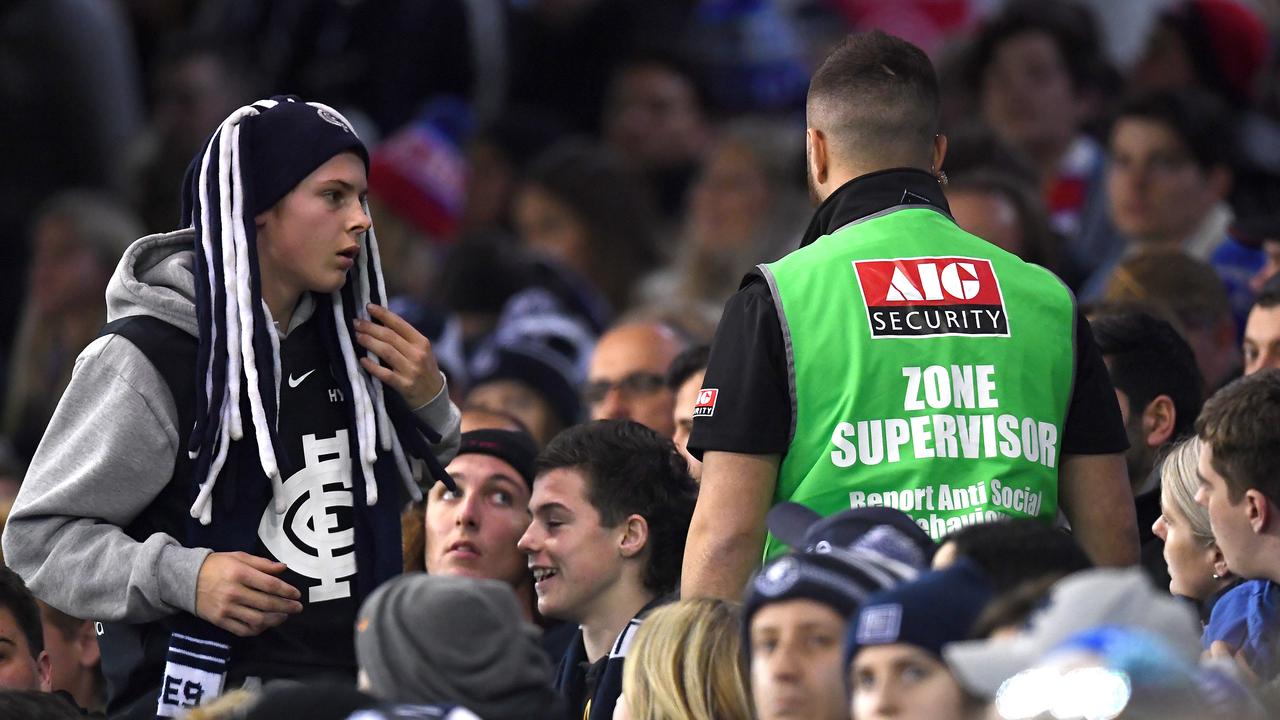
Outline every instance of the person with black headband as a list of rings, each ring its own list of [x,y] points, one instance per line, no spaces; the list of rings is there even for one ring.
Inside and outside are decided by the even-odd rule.
[[[220,125],[191,165],[183,189],[183,230],[141,238],[127,250],[107,291],[108,325],[77,361],[75,373],[34,458],[4,535],[5,558],[43,601],[74,615],[97,620],[111,718],[173,717],[215,698],[226,688],[278,678],[328,675],[354,679],[356,666],[351,628],[361,599],[401,569],[400,507],[435,479],[453,485],[442,467],[457,451],[459,419],[427,339],[383,306],[386,294],[366,198],[368,152],[348,122],[330,107],[280,96],[240,108]]]

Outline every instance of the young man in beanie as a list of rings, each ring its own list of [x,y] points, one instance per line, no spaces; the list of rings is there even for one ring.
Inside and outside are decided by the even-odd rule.
[[[933,572],[869,597],[848,629],[844,663],[852,692],[849,713],[860,720],[891,717],[906,720],[976,720],[985,716],[986,702],[967,693],[942,659],[942,647],[951,642],[967,640],[971,629],[993,594],[978,565],[962,560],[944,570]]]
[[[759,720],[849,720],[849,704],[843,676],[842,645],[849,619],[869,595],[915,577],[916,569],[877,553],[836,549],[819,552],[798,552],[782,556],[769,563],[752,579],[743,606],[743,626],[750,663],[751,691]]]
[[[556,673],[556,687],[565,698],[571,717],[587,720],[609,720],[621,689],[624,657],[643,615],[676,589],[684,542],[697,491],[686,465],[670,440],[630,420],[606,420],[575,426],[557,436],[539,457],[530,510],[533,520],[520,542],[534,576],[539,612],[580,626]]]
[[[361,599],[400,569],[399,496],[420,497],[421,460],[436,479],[457,445],[458,416],[427,340],[381,304],[385,297],[375,237],[366,204],[368,153],[346,120],[326,106],[280,97],[242,107],[225,120],[190,167],[184,186],[184,229],[139,240],[127,250],[107,291],[109,325],[78,359],[74,375],[29,470],[4,536],[5,557],[44,601],[76,616],[97,620],[111,717],[170,717],[217,697],[225,688],[276,678],[333,675],[355,678],[355,655],[350,629]]]

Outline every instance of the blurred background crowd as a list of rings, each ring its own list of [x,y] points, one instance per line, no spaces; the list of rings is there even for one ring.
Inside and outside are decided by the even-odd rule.
[[[585,419],[630,419],[683,446],[718,314],[748,269],[794,250],[812,212],[804,168],[804,101],[809,76],[831,47],[850,32],[877,28],[911,41],[931,55],[942,83],[947,201],[959,226],[1055,273],[1094,311],[1094,328],[1125,415],[1146,563],[1158,586],[1207,603],[1228,585],[1180,587],[1166,545],[1170,505],[1194,516],[1195,502],[1161,501],[1180,469],[1182,501],[1194,495],[1195,448],[1161,463],[1172,442],[1188,432],[1204,398],[1239,375],[1280,365],[1280,291],[1267,284],[1280,268],[1280,4],[1270,0],[274,0],[12,0],[0,5],[0,124],[7,164],[0,180],[0,512],[16,490],[81,351],[105,322],[104,289],[122,252],[135,238],[177,228],[182,176],[212,130],[233,110],[260,97],[286,93],[330,104],[352,120],[371,152],[370,199],[393,308],[430,337],[468,430],[505,424],[527,430],[540,446]],[[994,592],[1008,605],[988,628],[1015,626],[1050,593],[1067,605],[1102,592],[1140,608],[1127,579],[1080,580],[1076,590],[1051,581],[1087,566],[1077,548],[1061,568],[1047,568],[1049,555],[991,562],[994,568],[1025,562],[1040,574],[979,591],[955,571],[935,585],[907,586],[901,608],[946,597],[970,598],[979,611]],[[1122,627],[1078,641],[1101,668],[1130,668],[1130,695],[1162,695],[1154,678],[1179,676],[1208,693],[1182,648],[1151,650]],[[88,646],[92,624],[46,615],[45,635]],[[937,661],[943,640],[965,640],[977,610],[962,629],[929,626],[917,642]],[[711,624],[721,609],[708,602],[662,621]],[[1007,694],[1028,704],[1043,690],[1033,675]],[[892,644],[897,632],[860,633],[852,648]],[[1093,696],[1105,695],[1116,675],[1083,673]],[[423,532],[425,509],[406,514],[406,538]],[[84,707],[101,706],[92,691],[66,687]],[[978,565],[987,541],[975,530],[967,540]],[[988,679],[965,679],[967,704]],[[1214,542],[1205,519],[1194,538]],[[1265,680],[1278,667],[1252,667]]]

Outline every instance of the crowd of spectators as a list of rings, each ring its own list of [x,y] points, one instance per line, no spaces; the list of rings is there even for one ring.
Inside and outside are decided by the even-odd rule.
[[[14,1],[0,7],[0,128],[11,152],[0,207],[0,524],[82,352],[106,321],[105,288],[131,241],[177,226],[182,176],[222,117],[260,97],[286,93],[325,102],[349,117],[370,151],[369,187],[390,306],[428,337],[462,417],[462,447],[447,468],[457,489],[437,484],[403,512],[404,572],[366,600],[354,629],[360,682],[244,687],[190,713],[189,718],[761,718],[1280,718],[1280,245],[1280,7],[1261,0],[1004,0],[645,0],[388,0]],[[1142,569],[1098,569],[1066,530],[1023,519],[963,528],[938,545],[896,510],[864,507],[821,520],[793,507],[774,508],[768,529],[792,549],[760,568],[737,602],[676,596],[702,463],[687,451],[717,320],[746,272],[795,249],[813,211],[805,183],[805,93],[810,72],[846,34],[875,29],[902,36],[928,51],[942,80],[945,200],[960,227],[1058,275],[1086,310],[1128,433],[1126,460],[1140,530]],[[0,717],[58,718],[105,712],[109,691],[100,668],[94,618],[74,618],[31,594],[13,570],[0,572]]]

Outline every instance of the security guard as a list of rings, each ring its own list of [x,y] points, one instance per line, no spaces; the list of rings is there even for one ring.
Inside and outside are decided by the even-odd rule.
[[[959,229],[951,217],[938,179],[947,139],[938,133],[938,87],[933,67],[918,47],[875,31],[851,37],[833,52],[812,79],[807,102],[806,154],[811,191],[822,202],[798,250],[751,273],[724,310],[697,405],[689,450],[704,457],[704,476],[684,558],[682,594],[737,597],[760,557],[782,549],[764,530],[763,516],[773,503],[794,499],[827,516],[848,507],[885,506],[905,511],[936,539],[962,526],[1007,517],[1037,517],[1051,523],[1062,509],[1085,550],[1100,564],[1128,564],[1137,560],[1136,521],[1122,453],[1128,446],[1116,399],[1088,326],[1068,289],[1052,274]]]

